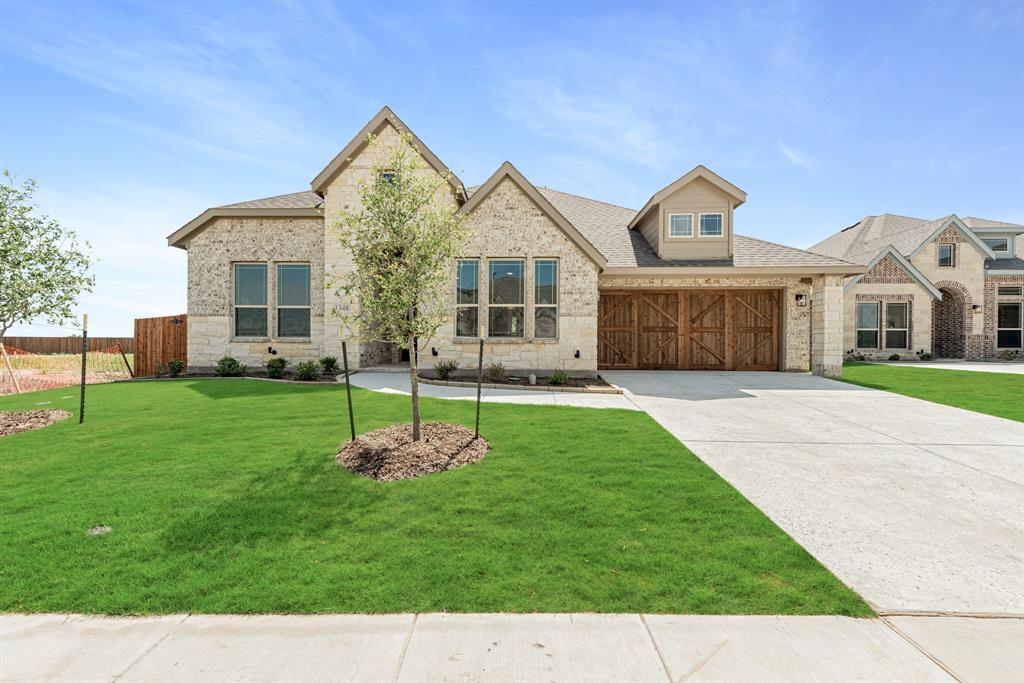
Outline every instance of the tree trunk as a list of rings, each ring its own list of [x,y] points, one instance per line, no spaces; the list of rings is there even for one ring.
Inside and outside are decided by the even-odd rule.
[[[410,338],[409,342],[410,356],[410,379],[411,385],[413,441],[420,441],[420,419],[417,370],[417,356],[414,339]]]

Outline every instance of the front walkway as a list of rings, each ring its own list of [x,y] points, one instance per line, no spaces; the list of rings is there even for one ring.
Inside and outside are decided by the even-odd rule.
[[[877,620],[840,617],[696,616],[567,614],[401,614],[389,615],[225,616],[208,615],[122,618],[57,615],[0,615],[0,675],[3,681],[583,681],[665,681],[1015,681],[1024,669],[1024,622],[1011,623],[1012,630],[993,620],[910,617]],[[922,649],[944,639],[947,653],[937,662]],[[936,634],[932,626],[942,620],[948,629]]]
[[[1004,362],[991,362],[956,360],[939,360],[923,362],[888,362],[871,361],[876,364],[939,369],[974,371],[1024,375],[1024,361]]]

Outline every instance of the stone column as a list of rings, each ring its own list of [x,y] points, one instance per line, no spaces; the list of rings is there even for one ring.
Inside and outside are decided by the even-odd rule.
[[[812,284],[811,357],[812,372],[817,375],[829,377],[840,376],[842,372],[843,352],[843,277],[830,275],[813,278]]]

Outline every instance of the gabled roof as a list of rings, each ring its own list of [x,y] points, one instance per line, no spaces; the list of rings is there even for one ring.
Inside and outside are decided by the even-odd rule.
[[[930,220],[890,214],[868,216],[807,249],[813,252],[856,263],[867,264],[890,245],[896,248],[902,255],[910,257],[952,225],[989,258],[994,256],[993,252],[977,237],[966,223],[953,214],[934,220]]]
[[[322,198],[308,191],[280,195],[210,208],[193,219],[167,237],[168,246],[185,248],[185,241],[200,231],[214,218],[238,216],[257,217],[321,217]]]
[[[370,136],[378,134],[389,125],[400,131],[407,132],[420,153],[432,168],[448,179],[458,200],[461,201],[467,196],[461,180],[435,155],[389,107],[384,106],[331,161],[311,182],[312,191],[322,197],[325,188],[369,142]]]
[[[501,181],[507,178],[516,185],[565,233],[567,237],[583,251],[602,269],[606,266],[608,260],[583,234],[556,209],[546,197],[509,162],[505,161],[485,183],[475,190],[467,202],[460,207],[460,212],[468,215],[488,196]]]
[[[1010,232],[1024,230],[1024,225],[1006,222],[967,216],[962,219],[965,225],[972,229],[996,229],[1007,228]]]
[[[709,169],[702,165],[698,165],[693,169],[654,194],[629,223],[629,228],[633,228],[654,208],[660,204],[664,199],[683,187],[699,178],[706,180],[736,201],[736,207],[746,202],[746,193]]]
[[[885,258],[890,257],[900,265],[909,276],[930,293],[933,298],[941,300],[942,296],[941,292],[905,257],[893,246],[891,245],[881,251],[868,265],[868,272]],[[855,276],[847,282],[844,289],[848,289],[854,285],[862,279],[866,273]]]

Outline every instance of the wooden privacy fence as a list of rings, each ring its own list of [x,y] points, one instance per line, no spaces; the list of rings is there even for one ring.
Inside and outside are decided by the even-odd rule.
[[[35,354],[81,354],[82,344],[80,336],[53,337],[28,337],[6,336],[3,341],[4,345],[9,349],[15,349]],[[87,350],[91,352],[112,349],[119,344],[124,353],[133,353],[134,347],[134,337],[94,337],[90,335],[87,339]]]
[[[135,377],[156,376],[159,367],[173,360],[179,360],[187,364],[187,315],[180,315],[135,319],[134,355]]]

